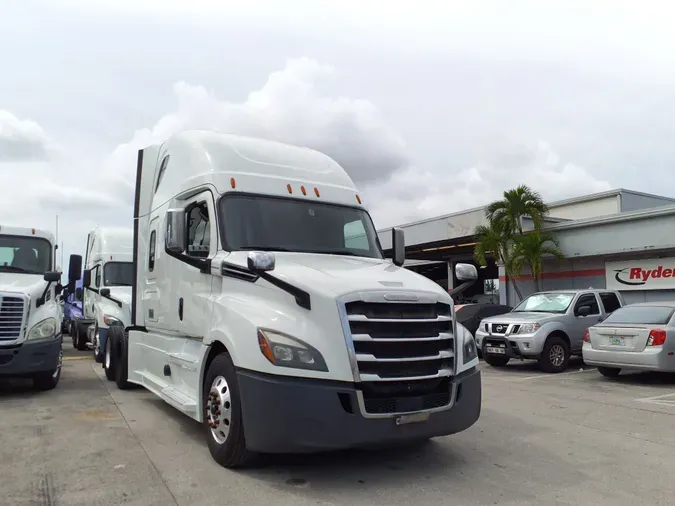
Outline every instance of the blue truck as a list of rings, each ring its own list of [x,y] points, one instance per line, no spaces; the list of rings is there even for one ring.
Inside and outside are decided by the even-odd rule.
[[[83,318],[82,299],[83,281],[81,279],[75,282],[75,290],[71,293],[67,293],[64,301],[62,327],[62,332],[73,336],[72,327],[73,322]]]

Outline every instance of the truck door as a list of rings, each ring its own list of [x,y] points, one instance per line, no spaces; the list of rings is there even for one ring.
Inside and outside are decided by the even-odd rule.
[[[171,274],[173,287],[170,293],[175,294],[174,308],[177,319],[177,327],[186,337],[202,338],[208,331],[211,321],[213,303],[211,299],[212,283],[212,275],[201,273],[197,268],[182,264],[175,275]],[[187,227],[187,241],[186,254],[199,258],[212,258],[216,255],[218,248],[218,239],[214,199],[212,192],[207,190],[190,198],[185,204]]]
[[[600,308],[596,295],[593,293],[582,293],[577,299],[574,306],[574,318],[571,323],[570,334],[571,347],[572,351],[578,351],[582,348],[583,342],[583,336],[585,329],[599,322],[601,317]],[[590,306],[590,313],[586,316],[581,316],[578,312],[581,306]]]
[[[93,320],[95,317],[95,306],[99,299],[98,291],[101,287],[102,269],[101,263],[97,263],[91,270],[91,280],[90,289],[86,288],[83,291],[83,313],[85,319]]]

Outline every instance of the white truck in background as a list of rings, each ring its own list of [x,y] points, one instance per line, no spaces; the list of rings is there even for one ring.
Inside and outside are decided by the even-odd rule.
[[[211,455],[223,467],[245,466],[256,453],[312,452],[425,439],[456,433],[474,425],[481,411],[481,381],[474,338],[456,322],[451,296],[436,283],[401,267],[405,254],[402,229],[393,230],[394,260],[385,260],[373,223],[351,178],[333,159],[315,151],[269,141],[201,131],[187,131],[175,135],[162,144],[142,149],[138,156],[134,217],[134,275],[130,326],[111,326],[105,348],[105,369],[121,389],[140,384],[188,416],[203,423]],[[457,278],[472,281],[478,276],[474,265],[458,264]],[[78,279],[82,258],[73,254],[68,279]]]
[[[76,293],[83,302],[82,307],[83,318],[74,321],[72,333],[73,344],[79,351],[93,347],[96,362],[102,363],[104,359],[103,353],[109,327],[113,325],[120,325],[124,328],[130,324],[130,309],[132,285],[134,277],[133,256],[133,229],[97,227],[88,234],[82,285],[82,290]]]
[[[57,386],[61,376],[62,358],[61,310],[59,296],[63,289],[60,283],[61,273],[55,269],[56,251],[54,236],[47,231],[31,228],[0,226],[0,378],[30,377],[36,390],[51,390]]]

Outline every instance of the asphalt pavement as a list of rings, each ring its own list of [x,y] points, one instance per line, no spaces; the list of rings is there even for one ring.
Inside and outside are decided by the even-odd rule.
[[[20,382],[0,385],[0,506],[189,505],[264,505],[268,506],[339,505],[434,506],[438,504],[467,505],[598,505],[673,504],[675,485],[669,473],[675,466],[675,417],[675,376],[632,374],[610,380],[576,361],[567,373],[556,375],[541,374],[533,364],[515,364],[502,371],[483,365],[483,410],[479,422],[463,433],[407,448],[354,451],[308,456],[276,456],[263,459],[260,468],[233,472],[219,467],[209,455],[200,426],[144,390],[120,391],[106,379],[89,352],[76,352],[66,340],[64,369],[60,384],[52,392],[36,393]]]

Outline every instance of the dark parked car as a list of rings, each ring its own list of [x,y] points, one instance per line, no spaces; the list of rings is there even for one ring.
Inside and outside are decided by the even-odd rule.
[[[470,331],[474,336],[482,319],[492,316],[495,316],[510,312],[513,308],[507,305],[491,304],[464,304],[460,305],[455,305],[455,309],[458,323],[460,323]]]

